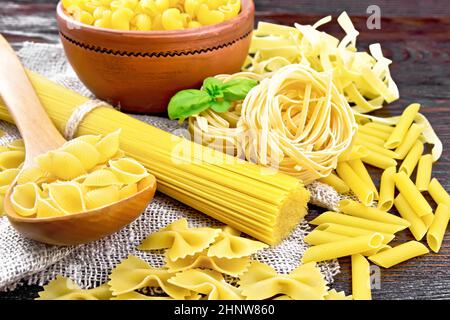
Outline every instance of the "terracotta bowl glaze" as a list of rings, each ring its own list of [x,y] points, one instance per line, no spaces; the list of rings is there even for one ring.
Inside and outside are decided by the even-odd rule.
[[[120,107],[124,111],[136,113],[166,113],[168,101],[179,90],[199,87],[204,78],[218,74],[238,72],[245,60],[250,44],[254,20],[254,0],[242,0],[241,13],[236,17],[221,24],[186,30],[141,32],[137,31],[122,31],[100,28],[83,24],[73,20],[64,11],[60,2],[57,7],[57,18],[60,36],[67,58],[80,79],[98,98]]]

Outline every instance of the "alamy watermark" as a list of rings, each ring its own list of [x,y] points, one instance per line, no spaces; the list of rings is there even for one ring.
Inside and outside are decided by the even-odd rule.
[[[378,29],[377,30],[381,29],[381,8],[377,5],[371,5],[367,7],[366,12],[369,16],[366,22],[367,29],[372,30]]]

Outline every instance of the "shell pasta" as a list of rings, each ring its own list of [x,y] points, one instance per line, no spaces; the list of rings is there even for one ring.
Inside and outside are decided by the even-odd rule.
[[[129,197],[146,187],[150,182],[150,175],[140,163],[130,158],[125,158],[119,148],[119,139],[120,131],[118,130],[103,137],[99,136],[84,136],[67,142],[60,149],[48,152],[37,157],[34,165],[24,170],[18,178],[18,184],[14,187],[11,197],[11,203],[16,213],[24,217],[47,218],[73,214],[100,208]],[[11,183],[12,173],[7,177],[5,172],[3,178],[4,182]]]

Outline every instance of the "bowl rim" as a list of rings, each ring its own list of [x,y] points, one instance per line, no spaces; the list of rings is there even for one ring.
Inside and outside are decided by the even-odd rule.
[[[241,9],[238,15],[229,20],[216,24],[197,28],[176,30],[153,30],[147,31],[125,30],[121,30],[97,27],[92,25],[85,24],[70,17],[64,10],[62,6],[62,1],[59,1],[56,8],[56,12],[57,16],[66,22],[77,26],[75,29],[85,29],[90,31],[114,35],[141,36],[146,37],[165,38],[163,37],[172,38],[175,36],[197,36],[205,34],[209,34],[212,32],[217,32],[228,27],[235,25],[235,23],[243,19],[254,11],[254,4],[253,0],[241,0]]]

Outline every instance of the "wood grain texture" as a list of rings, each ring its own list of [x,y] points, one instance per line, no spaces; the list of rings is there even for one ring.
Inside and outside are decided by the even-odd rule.
[[[444,151],[440,160],[434,165],[433,174],[442,184],[446,190],[450,190],[450,126],[450,7],[447,0],[398,1],[388,0],[376,1],[382,12],[381,30],[368,30],[366,26],[366,8],[373,1],[359,0],[338,1],[312,0],[256,0],[256,19],[291,25],[295,22],[312,23],[325,15],[332,14],[336,17],[342,10],[347,10],[360,33],[358,45],[360,50],[367,49],[369,43],[380,42],[385,55],[394,60],[391,71],[399,87],[401,98],[383,109],[373,113],[378,116],[387,116],[398,115],[407,104],[417,102],[422,104],[422,113],[426,115],[444,144]],[[450,299],[450,236],[447,231],[440,254],[430,254],[416,258],[389,269],[381,269],[381,289],[373,291],[373,299]],[[58,41],[54,11],[55,1],[44,0],[30,1],[16,1],[15,5],[7,3],[0,7],[0,32],[5,32],[9,39],[16,42],[17,49],[22,41],[36,41],[54,43]],[[336,277],[334,286],[339,290],[351,291],[350,272],[350,258],[340,259],[342,273]],[[41,287],[29,286],[4,294],[0,294],[0,299],[27,299],[35,297]],[[338,36],[343,35],[335,21],[322,29]],[[395,241],[398,243],[413,239],[408,231],[403,231]],[[311,205],[309,220],[324,210]],[[374,178],[378,178],[381,172],[375,168],[370,170]]]

